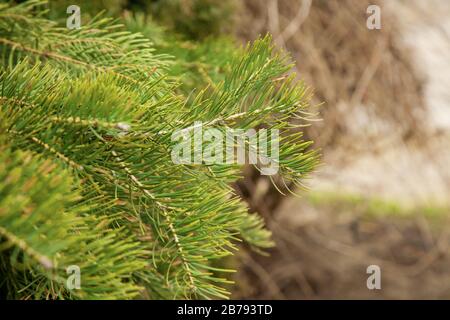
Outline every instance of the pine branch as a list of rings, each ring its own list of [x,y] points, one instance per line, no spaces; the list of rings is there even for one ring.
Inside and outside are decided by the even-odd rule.
[[[283,132],[280,144],[280,173],[285,179],[299,184],[317,163],[317,155],[295,130],[300,128],[289,119],[296,117],[305,124],[310,96],[304,85],[287,74],[290,69],[288,57],[274,49],[268,36],[243,49],[236,49],[220,61],[220,73],[214,73],[206,60],[196,64],[197,71],[180,76],[194,62],[179,57],[183,50],[191,50],[199,58],[203,49],[195,45],[186,49],[186,42],[162,49],[154,46],[142,35],[128,32],[115,22],[98,16],[79,30],[61,29],[39,10],[45,1],[28,1],[18,6],[0,5],[0,117],[0,150],[6,150],[0,157],[0,185],[6,196],[0,198],[0,247],[1,271],[13,298],[132,298],[140,296],[151,298],[227,298],[229,293],[222,287],[230,281],[218,275],[231,271],[216,266],[216,262],[235,251],[241,238],[256,247],[270,247],[272,242],[261,218],[250,214],[229,185],[241,176],[239,165],[232,164],[194,165],[173,165],[170,153],[173,143],[171,137],[174,130],[189,127],[196,121],[203,121],[205,127],[242,128],[273,127]],[[78,264],[82,273],[82,290],[68,290],[65,286],[65,267]],[[200,86],[199,91],[185,92],[190,85],[180,88],[177,83],[191,76],[197,77],[199,71],[203,80],[193,82]],[[9,172],[20,172],[14,181]],[[27,270],[25,274],[17,272],[20,268]]]

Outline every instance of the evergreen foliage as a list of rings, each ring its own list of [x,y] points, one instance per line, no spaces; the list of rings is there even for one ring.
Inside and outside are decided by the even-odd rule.
[[[228,281],[217,274],[232,271],[217,268],[215,262],[234,252],[241,238],[255,248],[267,248],[273,245],[261,217],[247,212],[247,208],[234,193],[231,184],[242,176],[238,165],[173,165],[170,155],[174,130],[188,127],[200,119],[206,127],[243,128],[271,127],[280,129],[280,175],[298,185],[317,163],[317,156],[290,119],[304,120],[309,100],[309,92],[288,73],[291,67],[288,57],[274,48],[268,36],[242,49],[232,50],[216,63],[208,63],[209,43],[192,47],[183,53],[183,45],[167,46],[167,31],[160,32],[160,43],[153,44],[144,34],[130,32],[112,19],[97,16],[77,30],[69,30],[48,19],[46,1],[32,0],[18,5],[0,3],[0,287],[8,299],[29,299],[226,298],[229,293],[223,288]],[[211,68],[203,88],[199,80],[186,85],[188,75],[182,77],[188,61],[195,64],[202,56]],[[81,289],[69,290],[66,286],[66,267],[77,264],[81,270]],[[146,19],[129,16],[126,25],[145,34]]]

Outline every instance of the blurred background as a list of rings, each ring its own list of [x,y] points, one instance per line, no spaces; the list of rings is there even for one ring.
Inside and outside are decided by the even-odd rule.
[[[307,183],[310,191],[301,193],[302,197],[279,200],[266,204],[267,197],[257,192],[268,187],[255,185],[250,200],[255,209],[267,216],[269,228],[273,230],[277,246],[268,258],[247,254],[241,259],[247,267],[238,275],[240,287],[234,297],[293,299],[337,298],[450,299],[449,218],[450,158],[450,2],[446,0],[421,1],[313,0],[246,0],[241,12],[239,36],[245,39],[253,39],[260,33],[271,31],[277,44],[287,49],[295,59],[297,72],[314,90],[316,103],[324,102],[319,109],[321,120],[307,129],[308,135],[322,148],[323,164]],[[381,30],[370,30],[366,27],[367,7],[375,3],[381,7]],[[381,290],[368,290],[366,268],[370,265],[378,265],[381,270]]]
[[[247,248],[225,263],[234,265],[240,270],[235,276],[236,283],[232,288],[233,298],[252,299],[381,299],[450,299],[450,28],[450,0],[228,0],[127,0],[69,1],[50,1],[53,19],[66,19],[65,8],[72,3],[80,5],[83,20],[105,9],[107,15],[120,16],[130,31],[141,32],[155,43],[156,50],[177,57],[177,62],[170,68],[170,74],[184,77],[179,92],[187,94],[192,90],[221,79],[223,66],[228,56],[239,51],[238,47],[269,32],[277,46],[289,51],[295,63],[293,70],[314,92],[312,112],[316,119],[305,129],[307,137],[315,141],[315,147],[321,147],[323,164],[304,182],[307,190],[296,190],[297,197],[280,195],[268,180],[260,177],[249,167],[244,178],[236,184],[236,190],[248,203],[251,211],[263,215],[277,245],[264,255]],[[381,270],[381,290],[368,290],[366,267],[377,264]],[[381,9],[381,29],[369,30],[366,25],[368,5],[378,5]]]

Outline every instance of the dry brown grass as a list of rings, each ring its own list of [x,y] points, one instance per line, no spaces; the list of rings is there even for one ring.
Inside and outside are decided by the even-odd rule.
[[[277,246],[267,258],[244,252],[240,257],[242,264],[236,277],[236,285],[233,298],[262,299],[448,299],[450,295],[450,285],[448,281],[450,260],[449,249],[450,237],[448,220],[440,222],[438,229],[424,219],[420,214],[410,217],[368,217],[363,214],[364,205],[353,208],[351,213],[344,208],[321,206],[317,207],[304,203],[300,209],[297,202],[297,213],[303,213],[293,221],[293,216],[287,216],[288,223],[277,216],[269,220],[269,226],[274,232],[274,236]],[[381,290],[368,290],[366,286],[367,275],[366,268],[373,264],[380,266],[382,279]]]
[[[296,62],[296,67],[300,77],[314,89],[316,103],[325,103],[321,110],[323,121],[316,124],[309,130],[309,135],[325,147],[338,143],[342,144],[341,137],[357,134],[360,142],[367,143],[367,139],[371,139],[382,134],[387,130],[408,138],[422,129],[423,105],[421,81],[411,61],[410,53],[401,41],[395,18],[391,16],[380,1],[358,0],[270,0],[266,1],[252,0],[244,0],[242,6],[239,31],[240,37],[246,40],[255,39],[259,34],[272,33],[276,42],[290,51]],[[369,30],[366,26],[366,8],[373,3],[382,6],[382,30]],[[354,121],[371,124],[362,128]],[[361,116],[367,118],[361,122]],[[374,122],[382,125],[373,126]],[[353,113],[357,116],[349,117]]]

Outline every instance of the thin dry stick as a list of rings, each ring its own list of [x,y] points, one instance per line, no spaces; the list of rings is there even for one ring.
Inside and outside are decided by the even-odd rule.
[[[279,287],[273,280],[270,274],[255,260],[248,254],[243,251],[242,253],[243,259],[248,267],[252,269],[255,274],[260,278],[270,292],[269,296],[273,296],[277,299],[282,299],[280,300],[286,299],[285,295],[281,291]]]
[[[268,23],[268,28],[270,32],[274,35],[279,35],[280,33],[279,13],[278,6],[278,0],[269,0],[267,7]]]
[[[278,39],[279,38],[281,42],[285,42],[289,40],[298,31],[309,15],[311,7],[312,1],[313,0],[303,0],[299,8],[296,16],[295,17],[289,24],[281,33],[277,38]]]
[[[387,46],[387,38],[385,38],[378,44],[376,52],[372,55],[371,60],[369,64],[366,68],[351,98],[351,105],[354,106],[360,104],[364,95],[382,60],[383,55],[386,50]]]

